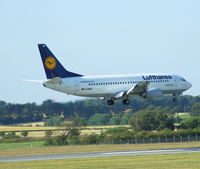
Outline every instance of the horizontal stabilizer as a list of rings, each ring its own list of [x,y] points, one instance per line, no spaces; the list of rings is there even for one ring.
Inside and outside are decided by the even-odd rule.
[[[40,83],[44,83],[46,81],[44,80],[34,80],[24,79],[20,79],[23,81],[29,82]]]

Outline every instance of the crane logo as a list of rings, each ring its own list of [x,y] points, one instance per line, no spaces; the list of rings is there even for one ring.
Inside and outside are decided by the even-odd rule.
[[[56,66],[56,60],[52,57],[51,56],[49,57],[45,60],[45,67],[50,70],[54,69]]]

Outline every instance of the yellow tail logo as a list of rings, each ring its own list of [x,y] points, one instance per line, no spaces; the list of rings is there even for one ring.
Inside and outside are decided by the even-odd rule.
[[[54,69],[56,66],[56,60],[52,57],[51,56],[49,57],[45,60],[45,67],[50,70]]]

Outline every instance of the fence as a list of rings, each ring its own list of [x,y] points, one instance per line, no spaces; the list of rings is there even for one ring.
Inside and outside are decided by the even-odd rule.
[[[155,143],[172,143],[189,142],[195,142],[200,141],[200,136],[196,135],[197,136],[186,136],[182,137],[184,136],[177,137],[173,136],[174,137],[162,137],[146,139],[145,138],[139,139],[136,138],[132,139],[124,139],[116,140],[112,139],[112,140],[94,141],[94,140],[88,144],[138,144]]]

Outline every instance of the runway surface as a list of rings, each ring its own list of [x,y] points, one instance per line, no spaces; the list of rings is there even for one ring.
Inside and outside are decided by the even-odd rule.
[[[50,160],[63,159],[82,158],[92,158],[105,157],[124,156],[133,156],[144,155],[163,154],[167,154],[186,153],[191,153],[200,152],[200,148],[182,148],[180,149],[168,149],[148,150],[130,151],[117,151],[99,152],[93,152],[79,153],[75,153],[57,154],[39,155],[34,155],[18,156],[14,156],[0,157],[0,162],[14,162],[25,161],[44,160]]]

